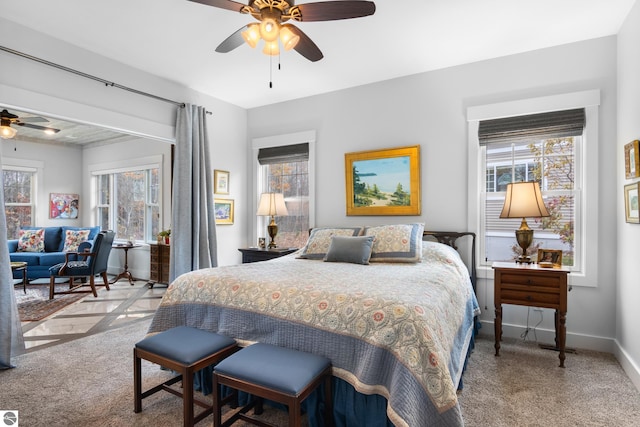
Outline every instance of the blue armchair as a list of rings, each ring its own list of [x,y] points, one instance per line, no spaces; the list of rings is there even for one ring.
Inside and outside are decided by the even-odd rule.
[[[54,265],[50,269],[50,288],[49,299],[53,299],[55,294],[67,294],[75,291],[86,284],[85,279],[78,284],[74,284],[74,279],[79,278],[84,279],[88,277],[91,290],[77,291],[78,292],[92,292],[95,298],[97,295],[96,287],[94,277],[101,274],[105,288],[109,291],[109,284],[107,274],[107,263],[115,235],[113,231],[103,231],[98,234],[95,239],[92,246],[87,243],[81,244],[78,252],[71,252],[65,253],[65,262]],[[55,291],[55,283],[57,278],[69,278],[69,291]]]

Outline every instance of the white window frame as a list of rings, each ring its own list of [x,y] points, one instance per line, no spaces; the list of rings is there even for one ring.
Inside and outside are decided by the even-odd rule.
[[[32,181],[32,198],[31,202],[32,212],[31,216],[32,220],[31,226],[35,226],[41,222],[41,217],[38,216],[39,212],[38,208],[39,204],[37,200],[41,199],[38,197],[39,189],[42,188],[43,182],[43,178],[44,162],[35,160],[20,159],[8,157],[3,158],[2,169],[7,170],[25,171],[34,173],[34,178]],[[43,216],[43,218],[48,217],[48,214]],[[48,212],[48,204],[47,206],[46,212]]]
[[[481,214],[484,210],[481,196],[485,182],[485,172],[482,167],[484,150],[480,146],[478,138],[479,121],[508,117],[580,108],[585,108],[586,123],[583,134],[581,147],[577,147],[576,162],[582,162],[581,170],[589,173],[576,174],[575,185],[582,188],[582,196],[575,204],[580,207],[576,220],[576,233],[580,233],[580,244],[576,245],[575,252],[579,251],[582,262],[570,276],[572,285],[590,287],[597,287],[598,271],[598,234],[587,230],[597,230],[598,219],[598,147],[600,90],[595,90],[585,91],[469,107],[467,109],[468,133],[468,203],[469,209],[468,228],[478,234],[477,258],[481,269],[490,270],[490,266],[484,261],[484,240],[481,235],[483,228],[481,221]]]
[[[157,168],[158,172],[160,189],[158,189],[159,227],[161,228],[163,223],[162,200],[162,195],[163,157],[161,154],[147,157],[123,160],[121,161],[89,165],[88,169],[91,176],[91,204],[93,212],[93,217],[96,222],[97,220],[99,201],[96,193],[97,183],[97,176],[102,175],[119,173],[133,171],[147,170]],[[148,225],[148,221],[145,220],[145,242],[152,242],[156,241],[156,236],[152,236]],[[145,219],[149,218],[151,204],[148,203],[149,196],[148,192],[149,190],[148,185],[145,191]],[[114,209],[110,209],[110,224],[116,222]],[[110,186],[113,186],[113,180],[110,180]],[[113,197],[113,188],[111,188],[111,193]],[[118,240],[127,240],[120,237]],[[113,204],[113,200],[111,200],[111,207]]]
[[[252,162],[253,186],[251,195],[252,199],[249,205],[252,207],[248,214],[250,218],[249,223],[252,224],[250,231],[249,241],[257,243],[259,231],[266,228],[261,226],[261,221],[265,220],[256,216],[257,209],[264,178],[259,172],[261,166],[258,161],[258,153],[261,148],[265,148],[298,144],[304,143],[308,143],[309,151],[308,180],[309,178],[309,228],[315,227],[315,159],[316,130],[295,133],[278,135],[252,139],[251,150],[252,148]]]

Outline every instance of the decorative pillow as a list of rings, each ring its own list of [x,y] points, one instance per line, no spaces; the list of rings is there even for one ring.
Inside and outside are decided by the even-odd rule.
[[[83,242],[87,241],[91,230],[65,230],[65,239],[64,243],[63,252],[77,252],[80,244]]]
[[[327,253],[323,260],[329,262],[342,262],[368,265],[371,254],[374,238],[374,236],[359,236],[355,237],[337,236],[333,236]]]
[[[19,229],[18,247],[17,251],[22,252],[44,252],[45,244],[44,245],[45,229]]]
[[[422,240],[424,229],[424,223],[417,223],[413,224],[407,224],[389,225],[373,227],[366,227],[364,231],[364,236],[375,236],[370,262],[399,262],[413,263],[421,261],[422,251]]]
[[[356,236],[360,235],[362,231],[362,227],[347,227],[345,228],[314,228],[311,232],[308,241],[297,258],[310,259],[323,259],[328,251],[333,236]]]

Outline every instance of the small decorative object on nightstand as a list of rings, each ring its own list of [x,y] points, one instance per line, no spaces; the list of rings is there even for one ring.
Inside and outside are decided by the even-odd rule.
[[[277,248],[271,249],[249,248],[241,248],[237,249],[242,253],[242,263],[249,263],[269,260],[293,253],[299,249],[295,248]]]
[[[567,278],[569,270],[561,268],[543,268],[535,264],[521,265],[503,262],[493,263],[494,274],[495,334],[495,355],[499,357],[500,343],[502,336],[502,304],[510,304],[555,309],[555,349],[559,350],[560,367],[564,368],[566,333],[567,295],[568,291]]]

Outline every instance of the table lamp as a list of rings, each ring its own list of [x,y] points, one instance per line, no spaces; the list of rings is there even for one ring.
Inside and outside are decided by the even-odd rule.
[[[270,242],[268,246],[269,249],[277,247],[274,241],[278,231],[278,227],[275,221],[275,216],[284,216],[288,215],[287,209],[285,203],[283,193],[263,193],[261,196],[257,212],[257,216],[271,216],[270,222],[267,228],[270,239]]]
[[[538,182],[519,182],[508,184],[503,208],[499,218],[523,218],[519,229],[515,231],[517,243],[522,249],[522,253],[516,260],[517,263],[529,264],[532,262],[530,257],[526,253],[528,248],[533,241],[533,230],[530,229],[526,221],[526,217],[546,217],[550,216],[548,211],[543,201],[540,188]]]

